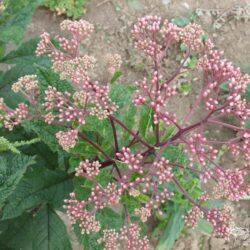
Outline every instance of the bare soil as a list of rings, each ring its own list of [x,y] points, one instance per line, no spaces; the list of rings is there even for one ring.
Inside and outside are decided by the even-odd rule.
[[[244,69],[250,72],[250,22],[237,21],[233,16],[226,18],[222,26],[219,30],[214,29],[213,25],[217,18],[208,14],[198,17],[194,17],[195,10],[200,9],[212,11],[219,10],[221,15],[225,15],[231,11],[236,4],[241,4],[250,3],[250,1],[232,0],[221,1],[215,0],[138,0],[139,5],[133,6],[129,5],[127,0],[90,0],[86,6],[86,13],[83,18],[94,24],[96,31],[91,39],[86,46],[87,53],[92,54],[97,58],[100,63],[96,73],[101,82],[107,79],[103,62],[105,58],[105,54],[112,53],[117,53],[121,55],[124,61],[122,67],[124,83],[132,83],[146,75],[150,67],[150,63],[137,54],[133,48],[130,33],[131,27],[137,18],[146,14],[152,14],[159,15],[170,20],[174,17],[179,16],[183,16],[189,18],[194,18],[195,22],[200,23],[213,40],[219,49],[225,51],[225,56]],[[250,237],[249,232],[238,234],[229,242],[219,239],[209,237],[193,230],[185,230],[173,247],[174,250],[227,250],[237,249],[241,250],[250,249]],[[44,8],[39,8],[34,15],[33,19],[26,32],[26,39],[40,35],[44,31],[50,32],[53,35],[57,35],[60,22],[66,17],[58,16]],[[170,103],[170,110],[174,110],[180,118],[184,115],[196,96],[202,84],[199,78],[189,79],[189,82],[193,87],[193,91],[187,95],[181,95],[174,101]],[[234,205],[236,213],[236,225],[244,230],[250,230],[250,202],[243,202],[238,205]],[[169,75],[171,71],[180,60],[180,58],[174,58],[174,64],[166,63],[164,74]],[[72,232],[73,249],[81,249],[77,244]],[[230,135],[231,131],[219,131],[214,133],[222,134],[226,136]],[[64,220],[68,226],[66,217]]]

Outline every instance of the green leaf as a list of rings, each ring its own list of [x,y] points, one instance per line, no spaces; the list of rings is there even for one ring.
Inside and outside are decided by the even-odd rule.
[[[11,43],[17,44],[16,45],[20,43],[23,38],[25,29],[27,25],[30,21],[33,13],[36,8],[42,0],[18,0],[20,1],[12,0],[5,0],[4,4],[5,8],[5,9],[1,16],[0,17],[0,40],[6,43],[13,42]]]
[[[112,84],[116,82],[123,74],[121,71],[116,71],[112,77],[111,81],[109,82]]]
[[[186,52],[187,50],[187,45],[183,43],[181,43],[180,48],[181,52]]]
[[[192,56],[188,62],[188,68],[193,69],[195,68],[198,62],[198,59],[196,55],[192,55]]]
[[[192,91],[192,86],[190,85],[181,85],[177,87],[177,90],[181,92],[187,92],[187,93],[191,91]]]
[[[14,218],[19,216],[26,210],[34,208],[43,203],[47,203],[51,204],[55,208],[60,209],[63,203],[63,200],[68,197],[68,194],[73,190],[72,181],[73,176],[59,170],[53,171],[49,170],[45,168],[37,168],[32,171],[27,172],[21,181],[16,188],[15,192],[13,192],[11,196],[9,196],[3,209],[3,219],[7,219]]]
[[[39,60],[43,59],[47,61],[45,56],[40,57],[36,57],[35,52],[37,45],[37,43],[41,40],[38,38],[33,38],[28,41],[21,44],[17,49],[10,52],[7,55],[0,59],[1,64],[2,63],[11,64],[22,64],[26,63],[31,65],[38,60]]]
[[[250,128],[250,119],[248,120],[246,120],[245,124],[245,128]]]
[[[78,155],[87,159],[91,158],[90,159],[97,156],[102,157],[102,154],[94,147],[87,142],[86,141],[82,141],[78,143],[77,143],[75,147],[69,151],[71,154]]]
[[[246,101],[249,102],[250,102],[250,84],[248,84],[246,90]]]
[[[225,202],[226,201],[221,200],[211,199],[205,202],[205,207],[207,208],[211,208],[209,209],[214,208],[222,208],[224,206]]]
[[[16,219],[8,220],[0,222],[0,227],[5,229],[0,235],[0,243],[1,249],[24,250],[68,250],[72,249],[70,243],[69,238],[67,234],[66,228],[63,222],[60,218],[49,206],[45,206],[40,210],[36,214],[34,211],[33,215],[26,213]]]
[[[56,138],[55,135],[58,131],[62,130],[61,128],[55,125],[51,125],[47,124],[43,121],[39,120],[32,120],[32,121],[25,123],[22,124],[22,126],[28,134],[29,133],[34,132],[38,137],[41,140],[49,147],[52,152],[58,152],[62,150],[60,147]]]
[[[174,243],[184,226],[184,221],[183,223],[182,215],[184,215],[186,211],[186,209],[179,207],[179,209],[174,213],[172,215],[162,235],[156,248],[156,250],[170,250],[172,247]]]
[[[161,141],[164,141],[168,139],[172,135],[175,130],[176,126],[175,125],[172,125],[168,126],[165,130],[165,131],[161,138]],[[165,123],[160,123],[160,127],[163,128],[163,126],[166,126]]]
[[[230,81],[228,80],[224,82],[220,85],[220,87],[221,89],[227,92],[229,91],[228,84],[229,86]]]
[[[5,138],[4,137],[0,137],[0,152],[9,151],[9,150],[14,153],[19,154],[20,154],[20,151],[9,141]]]
[[[153,123],[153,109],[146,106],[141,106],[140,108],[140,112],[139,129],[139,134],[145,139],[149,137],[149,134],[153,128],[154,124]]]
[[[23,155],[15,155],[8,153],[1,153],[0,158],[0,208],[2,207],[6,199],[10,196],[17,186],[26,171],[27,167],[35,163],[34,157],[31,157]]]
[[[111,87],[110,92],[110,96],[111,98],[119,107],[118,111],[115,114],[116,117],[132,130],[136,122],[136,112],[137,110],[135,106],[131,104],[135,87],[128,85],[112,84]],[[119,125],[116,124],[116,128],[122,136],[120,137],[123,139],[118,142],[122,145],[124,145],[128,144],[129,138],[131,138],[128,132]],[[110,140],[109,138],[109,142],[110,144]]]
[[[185,163],[186,161],[187,160],[182,148],[177,146],[169,145],[164,151],[163,155],[164,157],[172,162],[179,162],[181,164]]]
[[[137,111],[136,107],[131,104],[127,109],[126,113],[124,114],[123,115],[123,119],[121,119],[123,123],[131,129],[133,130],[134,127],[136,123],[136,115]],[[131,140],[131,136],[128,132],[123,129],[122,138],[122,145],[127,145],[129,141],[130,138]]]
[[[4,136],[7,140],[12,141],[16,141],[17,145],[20,141],[21,144],[25,144],[21,146],[23,147],[18,149],[24,154],[31,156],[36,156],[36,162],[35,166],[39,166],[46,167],[53,170],[54,169],[58,167],[58,158],[57,154],[52,152],[48,147],[47,145],[40,141],[31,145],[26,145],[26,141],[27,142],[34,142],[33,138],[35,137],[35,133],[27,133],[23,128],[19,126],[14,129],[14,130],[10,132],[6,129],[1,129],[0,132],[0,136]],[[39,140],[36,138],[35,141]],[[15,144],[14,142],[14,146],[16,146]]]
[[[6,46],[4,42],[0,41],[0,58],[2,58],[4,56],[5,52]]]
[[[176,17],[171,20],[171,22],[178,26],[183,27],[190,23],[190,20],[188,18],[179,16],[180,17]]]
[[[35,138],[31,140],[25,141],[19,141],[13,142],[13,143],[8,140],[4,137],[0,137],[0,152],[7,151],[9,150],[14,153],[19,154],[20,154],[20,152],[17,148],[22,146],[29,145],[36,143],[41,140],[37,139],[39,138]]]
[[[147,203],[150,199],[151,198],[147,195],[141,193],[140,195],[135,198],[137,198],[139,202],[143,203]]]
[[[198,219],[198,227],[197,229],[203,233],[209,236],[211,236],[211,235],[213,231],[213,227],[210,223],[203,219]]]
[[[50,69],[40,65],[37,65],[37,74],[39,82],[39,87],[41,94],[41,100],[44,96],[43,92],[50,86],[55,87],[58,91],[62,92],[69,91],[67,92],[73,93],[74,90],[72,85],[67,81],[65,80],[61,80],[58,74],[57,74]]]
[[[129,104],[131,103],[133,93],[136,88],[134,86],[123,84],[112,84],[110,87],[110,97],[119,107],[119,109],[117,113],[119,114],[118,112]]]
[[[86,4],[87,0],[79,0],[75,1],[69,0],[44,0],[44,5],[54,11],[66,14],[69,17],[77,18],[81,18],[85,12],[84,5]]]

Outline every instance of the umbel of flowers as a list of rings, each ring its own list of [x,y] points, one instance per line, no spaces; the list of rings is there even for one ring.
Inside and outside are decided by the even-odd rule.
[[[12,86],[13,92],[21,92],[27,99],[30,104],[20,103],[14,110],[7,106],[1,97],[0,102],[0,118],[4,126],[10,130],[22,123],[35,119],[59,126],[63,129],[55,135],[62,148],[67,151],[75,147],[78,141],[83,140],[95,147],[106,160],[86,159],[81,162],[75,172],[75,176],[83,176],[95,184],[90,196],[87,200],[78,200],[75,193],[71,193],[64,206],[73,224],[78,222],[83,234],[95,233],[103,228],[95,216],[98,210],[121,203],[121,196],[125,194],[135,197],[143,193],[149,195],[149,200],[142,206],[135,209],[133,216],[138,216],[144,222],[168,200],[176,194],[168,188],[170,182],[183,194],[193,207],[183,218],[188,225],[195,227],[199,218],[203,218],[213,225],[215,235],[228,239],[231,232],[231,210],[226,206],[222,208],[207,208],[206,201],[212,197],[205,193],[198,199],[191,196],[184,188],[173,170],[177,168],[198,173],[203,183],[214,182],[214,193],[216,197],[236,201],[250,194],[250,185],[246,183],[245,178],[250,169],[250,129],[244,126],[250,115],[250,107],[244,96],[250,77],[243,73],[229,61],[223,58],[223,53],[217,50],[209,39],[205,39],[204,33],[199,25],[191,23],[181,28],[156,16],[146,16],[139,19],[132,29],[135,48],[145,54],[152,63],[151,77],[147,77],[133,84],[137,87],[132,104],[137,107],[145,105],[153,110],[155,145],[151,144],[117,118],[114,113],[120,108],[109,98],[109,85],[91,79],[90,73],[95,67],[96,59],[92,56],[82,54],[81,45],[94,31],[94,26],[86,21],[62,21],[61,30],[71,34],[71,38],[58,37],[60,48],[55,47],[48,33],[42,34],[36,51],[37,56],[48,54],[52,61],[54,71],[59,74],[61,79],[68,79],[74,88],[74,93],[62,92],[53,87],[46,89],[43,105],[38,105],[39,85],[36,75],[23,76]],[[185,64],[193,53],[197,53],[199,57],[197,67],[203,74],[204,83],[200,93],[184,119],[178,120],[175,113],[169,111],[167,102],[178,94],[174,84],[185,68]],[[139,225],[130,221],[130,214],[124,204],[126,218],[123,226],[118,232],[114,229],[105,230],[98,243],[106,243],[106,249],[150,249],[149,242],[146,236],[140,236]],[[101,120],[108,119],[113,130],[114,155],[109,155],[95,142],[79,130],[89,116],[95,116]],[[167,80],[162,74],[162,61],[171,46],[182,43],[187,48],[181,63]],[[241,157],[247,163],[234,169],[226,169],[216,159],[220,145],[226,145],[233,156]],[[185,166],[163,157],[164,150],[171,145],[182,145],[189,160]],[[204,132],[208,126],[218,128],[225,127],[235,131],[235,137],[228,140],[213,140]],[[104,186],[97,182],[96,178],[104,168],[113,165],[117,173],[112,183]],[[121,64],[120,55],[108,55],[107,70],[113,73]],[[130,145],[121,145],[116,129],[119,125],[131,135]],[[203,116],[198,122],[191,123],[194,112],[201,106],[204,107]],[[175,127],[174,133],[166,140],[162,136],[170,124]],[[221,83],[229,82],[227,95],[221,95]],[[117,161],[123,162],[127,167],[125,174],[120,170]],[[135,153],[130,148],[135,142],[141,145]],[[134,179],[129,178],[135,173],[139,176]],[[88,209],[91,203],[92,210]]]

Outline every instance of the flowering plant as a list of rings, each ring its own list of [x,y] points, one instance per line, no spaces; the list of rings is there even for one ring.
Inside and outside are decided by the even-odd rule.
[[[196,227],[200,219],[204,219],[213,226],[213,235],[229,239],[232,225],[231,207],[226,204],[221,207],[210,207],[209,199],[224,199],[236,202],[250,194],[250,185],[246,183],[245,177],[250,169],[250,130],[245,124],[250,115],[249,102],[245,97],[247,85],[250,81],[250,77],[243,73],[230,62],[223,58],[223,53],[215,49],[214,44],[205,35],[200,26],[192,23],[181,28],[156,16],[146,16],[139,19],[133,28],[132,33],[136,49],[144,53],[152,63],[152,71],[149,76],[131,86],[118,85],[116,71],[122,63],[120,55],[109,55],[107,59],[107,70],[113,78],[107,83],[100,83],[92,76],[96,61],[95,57],[84,54],[81,46],[90,36],[94,29],[93,25],[85,21],[62,21],[60,30],[71,33],[72,38],[58,37],[59,45],[54,42],[48,33],[42,34],[36,50],[37,57],[47,53],[52,61],[54,71],[59,75],[62,82],[57,83],[58,89],[54,86],[49,86],[45,89],[39,85],[39,78],[35,75],[25,75],[12,85],[12,91],[22,93],[28,101],[20,103],[14,109],[7,106],[1,97],[0,102],[0,118],[4,127],[12,131],[17,125],[33,121],[40,121],[59,128],[55,135],[61,148],[71,155],[71,165],[77,167],[72,172],[76,177],[76,191],[70,193],[70,198],[64,200],[66,210],[72,224],[78,224],[82,234],[89,235],[102,231],[97,241],[106,249],[151,249],[147,236],[142,236],[139,227],[153,215],[162,216],[167,209],[166,204],[170,201],[175,202],[175,197],[180,195],[193,207],[182,217],[188,226]],[[168,103],[179,93],[175,86],[178,77],[188,70],[186,63],[195,52],[198,57],[197,69],[202,72],[204,82],[199,95],[185,117],[179,117],[168,109]],[[166,80],[162,73],[162,62],[168,50],[181,43],[186,49],[182,62]],[[218,153],[222,145],[226,145],[229,153],[245,162],[241,167],[227,169],[218,160]],[[210,134],[205,132],[213,127],[224,127],[234,130],[236,134],[227,140],[211,138]],[[123,221],[112,225],[101,225],[102,211],[109,211],[109,216],[115,218],[119,213]],[[199,107],[203,108],[202,118],[194,123],[192,118]],[[184,179],[199,180],[194,193]],[[209,182],[214,183],[213,194],[203,191]],[[228,94],[224,95],[220,86],[228,82]],[[176,158],[170,152],[180,152]],[[139,111],[140,120],[135,119]]]

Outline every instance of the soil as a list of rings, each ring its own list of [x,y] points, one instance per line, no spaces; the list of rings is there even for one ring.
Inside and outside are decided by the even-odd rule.
[[[86,13],[83,18],[94,24],[96,31],[86,46],[87,53],[95,56],[100,64],[96,73],[100,82],[106,81],[107,77],[105,73],[105,65],[101,62],[105,61],[105,54],[112,53],[117,53],[121,55],[124,61],[122,67],[123,76],[122,81],[125,83],[131,83],[145,76],[150,67],[150,63],[137,54],[133,48],[130,33],[131,27],[137,18],[146,14],[152,14],[161,16],[170,20],[177,16],[181,16],[194,19],[194,21],[202,25],[205,30],[209,35],[220,50],[224,50],[226,57],[245,70],[250,72],[250,35],[249,22],[244,22],[235,18],[231,13],[236,5],[250,3],[250,1],[230,0],[223,1],[213,0],[136,0],[132,1],[126,0],[90,0],[86,5]],[[238,232],[234,239],[227,242],[223,240],[209,237],[193,230],[188,230],[184,232],[176,242],[173,248],[175,250],[209,250],[250,249],[250,234],[245,231],[250,229],[250,206],[249,202],[243,202],[238,205],[234,205],[237,216],[236,223],[237,227],[241,228],[246,234]],[[44,8],[39,8],[35,13],[26,33],[26,39],[40,35],[44,31],[49,32],[53,35],[57,35],[60,22],[66,17],[59,16]],[[189,79],[190,83],[193,87],[193,91],[187,95],[183,94],[170,103],[169,109],[175,111],[178,117],[184,116],[187,110],[193,101],[201,86],[198,75],[197,78]],[[179,63],[180,59],[178,56],[170,66],[167,61],[163,74],[170,75],[173,68]],[[214,23],[221,16],[226,16],[220,29],[213,28]],[[194,14],[197,9],[205,10],[206,14],[198,17]],[[81,249],[77,243],[71,231],[73,245],[74,249]],[[214,132],[224,136],[230,136],[231,131],[220,131]],[[215,10],[219,12],[217,17],[210,14]],[[67,220],[63,215],[66,225],[70,225]],[[128,4],[129,2],[138,4]]]

